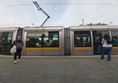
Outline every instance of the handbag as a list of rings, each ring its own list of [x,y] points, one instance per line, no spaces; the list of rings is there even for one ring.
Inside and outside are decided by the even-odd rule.
[[[10,50],[10,52],[11,54],[16,53],[16,45],[14,45]]]

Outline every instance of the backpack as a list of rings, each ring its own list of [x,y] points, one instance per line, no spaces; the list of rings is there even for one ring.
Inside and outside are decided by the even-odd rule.
[[[16,42],[16,48],[18,49],[22,49],[23,44],[21,43],[23,42]]]
[[[112,41],[109,37],[107,40],[107,44],[112,44]]]

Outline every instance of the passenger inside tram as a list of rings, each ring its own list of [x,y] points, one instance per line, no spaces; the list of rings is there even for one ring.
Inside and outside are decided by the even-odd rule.
[[[113,46],[118,46],[118,37],[117,36],[113,36],[112,39]]]
[[[52,38],[50,38],[45,42],[44,46],[48,47],[51,46],[52,42],[53,42]]]

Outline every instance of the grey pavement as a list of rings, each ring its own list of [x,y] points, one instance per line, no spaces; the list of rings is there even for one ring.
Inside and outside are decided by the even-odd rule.
[[[2,56],[1,58],[0,56],[0,83],[118,83],[118,57],[112,57],[112,59],[111,63],[108,63],[105,56],[105,59],[102,63],[100,60],[100,56],[94,57],[84,57],[70,56],[72,57],[66,56],[63,57],[59,56],[55,57],[51,56],[43,57],[24,57],[23,55],[21,62],[20,62],[16,64],[13,63],[13,56],[7,57]]]

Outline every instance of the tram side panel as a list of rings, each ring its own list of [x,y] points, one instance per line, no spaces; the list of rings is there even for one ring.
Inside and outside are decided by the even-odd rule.
[[[71,54],[74,55],[92,55],[92,51],[91,40],[91,36],[90,31],[84,31],[71,29],[70,31],[70,35],[71,39],[70,37],[71,43]]]
[[[10,51],[12,44],[16,37],[17,29],[18,28],[14,28],[13,27],[9,28],[1,28],[0,31],[0,55],[11,55],[10,52]]]
[[[64,31],[64,55],[70,55],[71,54],[70,47],[70,28],[65,28]]]
[[[111,33],[112,41],[112,46],[113,44],[112,51],[112,55],[118,55],[118,28],[117,28],[113,30],[111,28],[111,32],[109,33]]]
[[[102,46],[101,42],[97,41],[100,40],[101,41],[103,36],[105,35],[103,34],[108,34],[112,39],[112,46],[113,44],[112,51],[112,55],[117,55],[118,53],[118,28],[114,28],[112,27],[108,29],[103,29],[105,28],[101,29],[97,29],[93,31],[93,49],[94,55],[100,55],[101,54]]]
[[[59,33],[59,51],[60,53],[59,52],[60,56],[64,56],[64,30],[63,27]]]
[[[42,52],[43,48],[42,50],[41,43],[41,37],[42,31],[35,31],[34,29],[32,30],[24,30],[24,51],[25,55],[30,56],[39,56],[43,55]]]
[[[75,55],[74,44],[74,31],[70,30],[70,43],[71,55]]]
[[[63,29],[48,29],[44,28],[46,29],[40,29],[42,28],[38,29],[35,28],[31,30],[30,29],[26,29],[24,34],[25,36],[25,38],[24,38],[26,42],[25,43],[25,55],[32,56],[30,55],[37,56],[57,56],[64,55],[63,42],[64,41],[63,34]]]
[[[109,30],[105,30],[99,29],[101,30],[97,29],[92,31],[93,39],[92,37],[93,41],[93,54],[96,55],[100,55],[101,54],[102,46],[102,39],[104,35],[105,34],[109,34]]]
[[[48,38],[46,39],[44,39],[43,54],[44,55],[57,56],[63,56],[64,54],[64,33],[63,29],[61,30],[55,31],[51,30],[53,31],[48,31]],[[49,44],[49,42],[50,42],[50,43]]]
[[[81,27],[80,31],[78,28],[80,27],[78,27],[75,29],[71,29],[70,34],[71,40],[70,38],[71,42],[71,51],[72,55],[99,55],[101,54],[102,46],[101,42],[102,38],[104,35],[104,34],[108,34],[112,39],[112,45],[113,43],[112,51],[112,55],[117,55],[118,53],[117,49],[118,51],[118,29],[117,27],[113,28],[115,27],[109,27],[109,28],[106,26],[93,26],[92,30],[90,32],[90,29],[82,30],[81,26],[80,29]],[[91,42],[91,46],[90,44],[89,42]],[[102,28],[97,28],[100,27]],[[91,34],[91,38],[90,36]],[[92,41],[89,41],[90,40]]]

